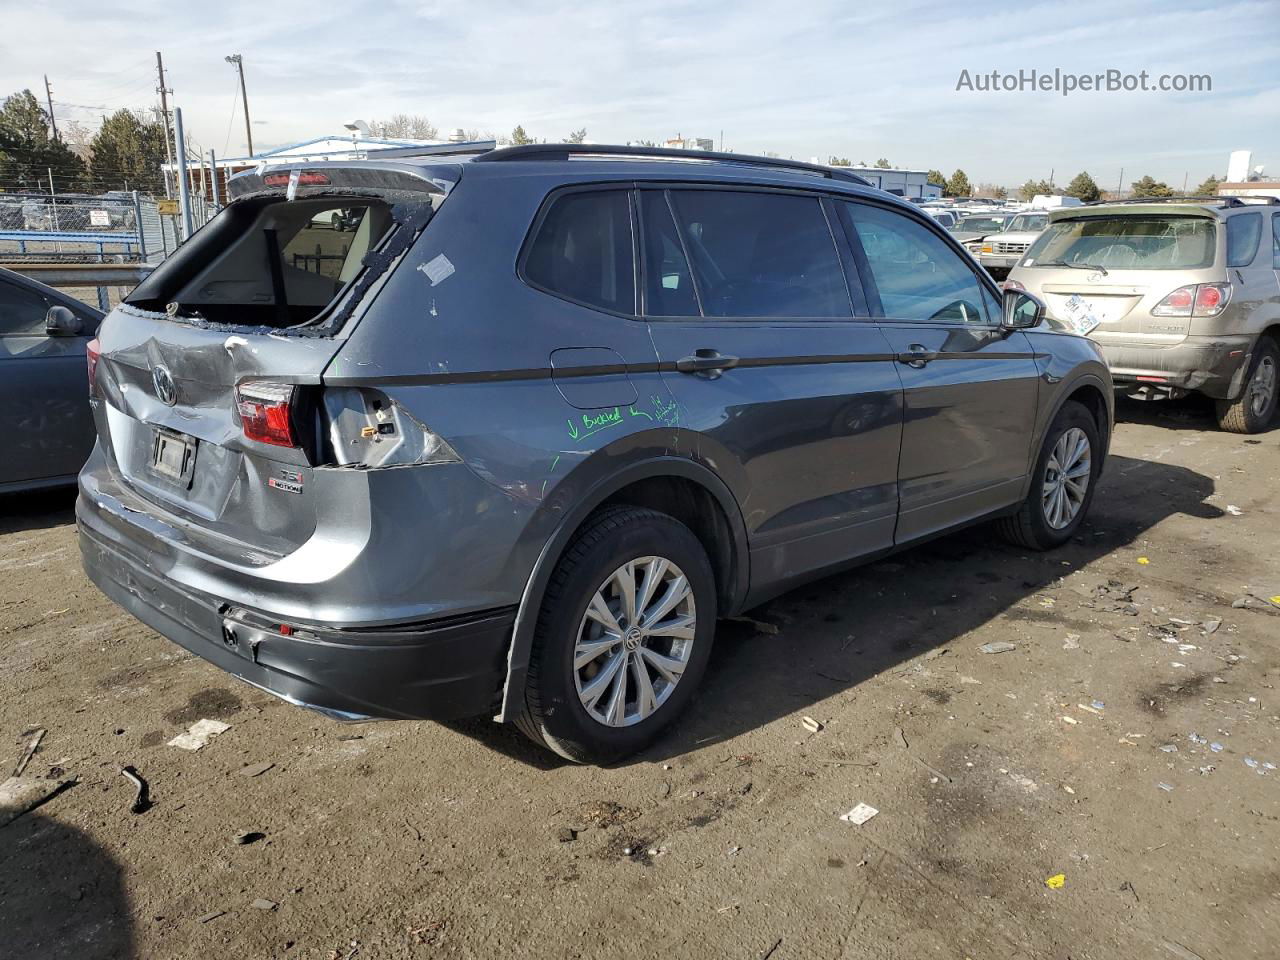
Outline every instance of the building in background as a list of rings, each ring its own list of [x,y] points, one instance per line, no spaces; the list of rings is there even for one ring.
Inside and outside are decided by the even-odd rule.
[[[715,141],[711,138],[685,138],[679,134],[674,138],[669,139],[663,142],[662,146],[671,149],[681,149],[711,151],[715,151]]]
[[[936,199],[942,197],[942,187],[928,182],[928,171],[906,169],[851,166],[842,166],[838,169],[852,172],[866,179],[873,185],[890,193],[910,199]]]

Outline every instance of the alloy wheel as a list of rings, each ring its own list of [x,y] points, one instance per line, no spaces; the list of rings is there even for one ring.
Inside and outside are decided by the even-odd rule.
[[[606,726],[625,727],[647,719],[669,699],[688,665],[696,634],[696,610],[692,587],[682,570],[666,558],[649,555],[626,562],[607,577],[593,593],[579,627],[573,653],[573,667],[576,689],[582,706],[593,719]]]
[[[1265,415],[1270,408],[1277,384],[1277,369],[1274,357],[1270,355],[1263,355],[1250,383],[1251,407],[1253,413],[1257,418]]]
[[[1042,490],[1042,507],[1045,520],[1052,529],[1060,530],[1071,524],[1083,506],[1091,476],[1091,446],[1087,435],[1079,427],[1072,427],[1061,435],[1054,445],[1046,464]]]

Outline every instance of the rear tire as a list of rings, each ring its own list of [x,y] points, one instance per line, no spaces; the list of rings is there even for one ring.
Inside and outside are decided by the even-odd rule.
[[[1059,412],[1045,435],[1033,472],[1029,491],[1018,512],[997,522],[997,529],[1003,538],[1016,545],[1039,551],[1055,548],[1068,541],[1078,529],[1089,509],[1101,464],[1098,428],[1093,416],[1085,406],[1075,401],[1068,401]]]
[[[1251,370],[1239,397],[1235,401],[1219,400],[1216,404],[1218,422],[1221,429],[1229,432],[1252,435],[1268,428],[1274,416],[1280,391],[1280,351],[1273,340],[1264,336],[1258,341]]]
[[[576,535],[557,564],[543,600],[535,630],[525,693],[525,708],[516,724],[531,739],[574,763],[608,763],[638,752],[650,743],[688,706],[705,671],[715,633],[717,598],[714,575],[703,546],[687,527],[668,515],[645,508],[617,506],[595,513]]]

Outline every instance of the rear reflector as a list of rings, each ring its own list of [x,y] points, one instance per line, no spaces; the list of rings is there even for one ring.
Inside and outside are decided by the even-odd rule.
[[[239,385],[236,389],[238,411],[241,418],[244,435],[249,439],[268,444],[294,448],[297,444],[292,426],[291,405],[294,389],[292,385],[264,382],[247,382]]]
[[[301,186],[330,185],[330,178],[325,174],[312,171],[304,171],[298,174],[297,184]],[[291,173],[273,173],[263,177],[263,184],[270,187],[285,186],[289,185]]]
[[[100,358],[100,341],[95,337],[86,346],[86,358],[89,392],[91,396],[97,395],[96,380],[96,371]]]
[[[1162,377],[1137,375],[1139,376],[1135,376],[1135,380],[1144,382],[1161,383],[1167,382],[1167,378]]]

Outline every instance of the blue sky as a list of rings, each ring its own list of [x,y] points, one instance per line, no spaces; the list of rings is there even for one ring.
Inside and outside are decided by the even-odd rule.
[[[174,94],[195,140],[224,154],[244,151],[243,118],[231,115],[236,77],[224,54],[243,54],[257,148],[340,131],[344,122],[405,112],[425,115],[440,127],[506,132],[519,122],[534,136],[557,139],[584,125],[592,141],[661,140],[677,134],[712,137],[734,150],[826,159],[831,154],[872,162],[883,155],[898,166],[965,170],[972,181],[1010,185],[1055,174],[1061,184],[1083,168],[1106,188],[1148,173],[1175,186],[1224,172],[1229,151],[1249,148],[1270,173],[1280,176],[1280,0],[1207,3],[1083,0],[1075,3],[941,4],[910,2],[870,5],[821,0],[795,4],[672,0],[561,2],[390,0],[336,4],[281,4],[228,0],[220,5],[53,0],[40,6],[0,0],[0,91],[42,90],[42,74],[50,72],[57,116],[93,124],[104,110],[154,104],[154,51],[163,50]],[[1106,71],[1210,74],[1211,93],[957,92],[959,74],[1032,69],[1090,73]]]

